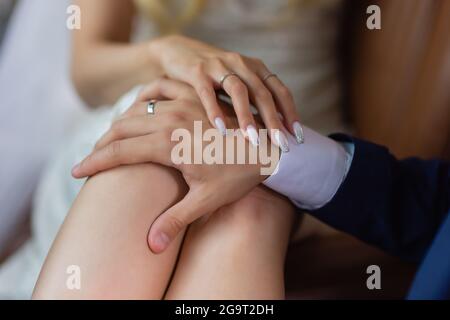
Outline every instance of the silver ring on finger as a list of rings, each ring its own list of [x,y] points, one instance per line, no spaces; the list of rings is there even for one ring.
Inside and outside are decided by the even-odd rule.
[[[155,113],[156,106],[157,102],[157,100],[150,100],[147,106],[147,114],[152,115],[156,114]]]
[[[262,81],[265,82],[269,79],[273,77],[277,77],[277,75],[273,73],[271,73],[267,74],[267,75],[263,77]]]
[[[237,73],[232,72],[228,73],[222,76],[220,80],[220,86],[223,90],[223,85],[227,78],[234,76],[235,76],[239,78],[240,77],[236,74]]]

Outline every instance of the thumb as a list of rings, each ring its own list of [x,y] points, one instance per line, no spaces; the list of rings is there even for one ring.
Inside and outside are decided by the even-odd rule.
[[[178,235],[187,226],[198,218],[210,212],[205,208],[207,207],[202,199],[206,199],[205,195],[200,190],[194,191],[191,189],[185,197],[179,202],[164,212],[155,220],[150,229],[148,236],[148,244],[153,253],[162,253]]]

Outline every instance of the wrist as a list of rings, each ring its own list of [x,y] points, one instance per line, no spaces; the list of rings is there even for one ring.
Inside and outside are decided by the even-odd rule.
[[[167,35],[154,38],[147,43],[147,48],[149,59],[151,60],[162,68],[164,67],[163,58],[168,54],[167,50],[174,47],[176,44],[176,38],[180,36],[177,35]]]
[[[142,44],[142,51],[145,55],[146,63],[148,67],[153,68],[150,70],[156,70],[160,76],[165,76],[165,72],[162,63],[161,56],[163,56],[163,52],[161,44],[162,38],[155,38],[146,43]]]
[[[264,181],[264,185],[288,197],[299,207],[310,210],[314,210],[323,206],[330,201],[340,186],[348,171],[351,160],[351,155],[342,145],[331,139],[321,135],[304,126],[305,139],[305,143],[301,145],[297,145],[294,141],[290,141],[292,146],[290,153],[283,153],[281,157],[278,170],[275,174]],[[289,136],[288,139],[293,140],[293,137]]]

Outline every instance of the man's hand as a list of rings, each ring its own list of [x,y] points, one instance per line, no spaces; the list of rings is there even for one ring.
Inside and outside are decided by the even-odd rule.
[[[201,121],[203,130],[212,128],[199,100],[190,86],[172,80],[162,79],[144,88],[137,100],[124,115],[113,124],[111,128],[97,143],[92,153],[72,170],[72,174],[76,179],[93,175],[98,172],[122,165],[151,162],[173,167],[181,171],[190,189],[185,198],[162,214],[152,225],[148,239],[150,247],[154,253],[162,253],[181,230],[201,216],[215,211],[225,205],[240,199],[266,178],[261,172],[262,166],[259,162],[255,164],[205,164],[203,160],[200,164],[182,163],[173,160],[173,149],[179,142],[171,140],[175,130],[182,129],[190,134],[191,140],[190,144],[192,157],[200,146],[202,155],[204,147],[203,134],[194,134],[194,121]],[[171,99],[170,101],[159,101],[156,105],[155,115],[147,115],[147,105],[150,98]],[[248,149],[253,148],[243,136],[238,134],[236,138]],[[225,147],[227,139],[236,139],[232,136],[224,136],[217,131],[216,139],[221,139]],[[225,148],[216,151],[215,157],[226,159]],[[272,144],[267,143],[268,153],[278,151]]]

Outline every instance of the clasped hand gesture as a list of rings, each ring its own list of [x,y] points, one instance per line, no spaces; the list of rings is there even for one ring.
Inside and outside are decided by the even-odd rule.
[[[218,48],[180,35],[172,35],[153,40],[149,46],[150,54],[167,77],[176,80],[186,83],[193,87],[203,106],[210,124],[222,132],[226,129],[224,114],[216,98],[216,90],[222,89],[231,97],[238,122],[240,128],[248,133],[249,139],[254,145],[258,145],[258,137],[256,133],[256,121],[249,107],[251,103],[256,107],[266,128],[280,134],[269,138],[285,152],[289,151],[288,141],[283,131],[284,127],[297,139],[298,144],[304,140],[299,119],[291,92],[288,88],[261,60]]]
[[[171,158],[172,150],[176,143],[171,138],[174,130],[182,128],[188,130],[194,139],[202,139],[193,133],[194,127],[194,121],[202,121],[203,129],[212,128],[201,102],[193,88],[186,84],[172,80],[160,79],[145,87],[140,93],[135,103],[116,121],[97,143],[93,151],[79,164],[73,168],[72,174],[76,179],[91,176],[98,172],[123,165],[151,162],[179,169],[189,187],[189,191],[183,199],[165,212],[161,214],[151,227],[148,237],[149,246],[153,252],[158,253],[163,252],[177,235],[188,225],[203,215],[211,213],[223,206],[239,199],[245,195],[266,178],[261,172],[261,164],[188,164],[184,163],[176,164]],[[148,101],[155,98],[161,100],[157,103],[154,115],[149,115],[147,110]],[[235,126],[230,118],[225,118],[230,127]],[[202,145],[203,141],[192,141],[193,145]],[[274,146],[268,143],[269,153],[274,150]],[[220,139],[231,138],[219,134]],[[248,144],[248,140],[240,136],[244,143]]]

